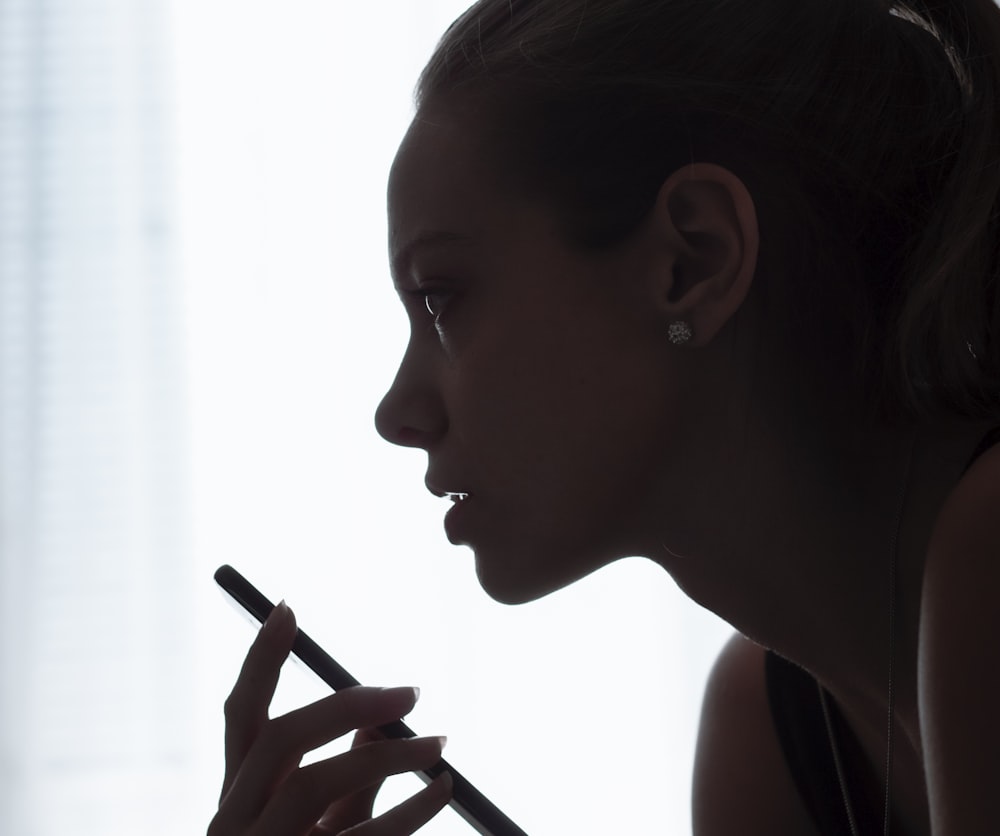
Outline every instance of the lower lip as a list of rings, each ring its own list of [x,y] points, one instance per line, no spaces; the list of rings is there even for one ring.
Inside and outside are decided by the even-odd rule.
[[[467,518],[469,505],[472,501],[471,497],[464,500],[458,501],[454,501],[453,505],[446,514],[444,520],[445,531],[449,541],[456,545],[463,545],[468,542],[462,538],[462,533],[464,529],[463,523]]]

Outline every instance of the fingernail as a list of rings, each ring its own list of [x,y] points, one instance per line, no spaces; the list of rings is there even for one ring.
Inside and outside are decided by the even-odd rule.
[[[447,736],[427,736],[425,737],[417,737],[409,738],[410,742],[422,745],[427,744],[434,743],[443,751],[447,742]]]
[[[446,795],[452,795],[454,784],[453,778],[450,772],[446,771],[441,774],[438,779]]]
[[[285,601],[283,599],[271,612],[268,616],[261,630],[262,635],[269,636],[280,628],[287,621],[290,610]]]
[[[414,704],[419,700],[420,694],[421,692],[419,687],[411,686],[406,686],[402,687],[395,687],[383,688],[379,689],[384,693],[389,692],[395,694],[411,696]]]

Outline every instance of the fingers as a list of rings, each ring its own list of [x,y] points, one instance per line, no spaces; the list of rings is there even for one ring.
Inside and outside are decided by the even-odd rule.
[[[384,781],[378,781],[366,787],[357,793],[334,803],[327,811],[320,823],[322,829],[328,828],[331,832],[338,833],[371,818],[375,800]],[[369,743],[384,739],[383,735],[376,729],[361,729],[356,732],[352,744],[353,749]]]
[[[385,740],[376,727],[398,720],[413,708],[419,692],[412,688],[383,689],[359,687],[343,690],[313,704],[271,720],[269,710],[281,668],[294,643],[297,632],[294,616],[283,601],[270,615],[252,645],[226,704],[226,770],[219,810],[209,827],[210,836],[301,836],[309,832],[356,833],[365,836],[396,836],[418,830],[447,803],[451,795],[451,778],[443,776],[416,795],[376,819],[371,819],[374,798],[387,775],[430,768],[440,761],[444,738]],[[341,736],[351,729],[360,729],[349,752],[299,769],[303,754]]]
[[[236,683],[225,704],[225,757],[226,767],[221,797],[226,796],[243,761],[268,718],[268,707],[276,689],[281,667],[293,645],[297,630],[293,613],[282,600],[272,612],[259,632],[248,653]]]
[[[336,757],[296,770],[274,794],[248,832],[248,836],[268,836],[304,833],[316,824],[334,801],[356,793],[389,775],[430,768],[440,760],[444,739],[432,737],[382,741],[366,744]],[[432,816],[447,800],[441,801],[442,786],[431,793],[421,793],[413,798],[420,798],[399,815],[404,821],[409,817]],[[397,834],[404,831],[397,830],[373,831]]]
[[[412,710],[416,701],[416,691],[412,688],[383,689],[360,686],[341,691],[310,705],[269,721],[262,729],[245,759],[239,774],[239,794],[251,797],[267,797],[277,783],[284,779],[298,764],[305,753],[340,737],[353,729],[380,725],[397,720]]]
[[[445,772],[418,793],[375,819],[365,822],[340,833],[352,836],[397,836],[416,832],[446,806],[452,797],[453,787],[451,775]]]
[[[295,771],[305,753],[341,736],[351,729],[377,726],[399,719],[413,708],[418,693],[412,688],[383,689],[359,686],[341,691],[313,704],[265,722],[242,762],[220,808],[218,817],[225,826],[224,832],[240,832],[256,818],[269,800],[280,792],[300,792],[295,782],[310,782],[313,766]],[[334,792],[325,794],[325,802],[312,819],[314,823],[329,805],[350,793],[334,788]],[[362,772],[364,779],[354,790],[367,786],[390,772],[386,771],[377,776]],[[380,744],[366,744],[355,752]]]

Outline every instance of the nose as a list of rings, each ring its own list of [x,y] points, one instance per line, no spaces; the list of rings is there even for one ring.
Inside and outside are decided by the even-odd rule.
[[[377,408],[375,415],[375,425],[378,432],[385,440],[398,445],[428,449],[443,436],[447,428],[447,421],[443,403],[438,390],[434,385],[427,367],[420,364],[411,345],[407,351],[393,382]]]

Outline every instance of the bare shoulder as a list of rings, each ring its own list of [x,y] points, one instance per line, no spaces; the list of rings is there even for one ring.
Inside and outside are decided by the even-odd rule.
[[[817,831],[799,795],[785,760],[772,723],[765,682],[765,650],[737,633],[724,647],[710,675],[704,699],[698,737],[693,786],[693,828],[695,836],[749,836],[777,833],[806,836],[817,836]]]
[[[1000,446],[995,446],[977,459],[946,501],[937,521],[927,554],[921,608],[919,684],[921,735],[924,748],[933,833],[1000,833],[1000,815],[995,808],[995,791],[1000,782],[1000,671],[996,663],[1000,639],[1000,608],[997,597],[1000,586]]]

